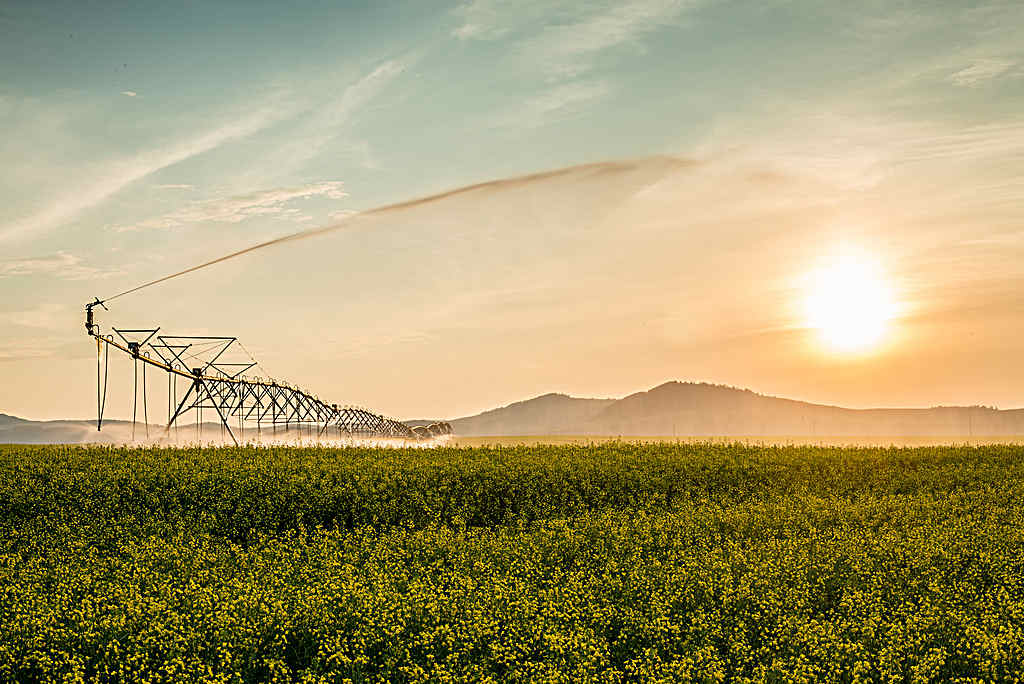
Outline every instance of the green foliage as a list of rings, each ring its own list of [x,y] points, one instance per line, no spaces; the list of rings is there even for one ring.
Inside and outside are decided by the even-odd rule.
[[[607,681],[890,681],[1015,680],[1024,672],[1024,448],[1007,446],[905,449],[841,449],[611,443],[597,446],[411,449],[131,449],[0,446],[0,681],[412,681],[416,680]]]

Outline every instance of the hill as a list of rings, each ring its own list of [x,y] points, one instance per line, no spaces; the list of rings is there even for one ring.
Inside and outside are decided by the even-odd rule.
[[[456,434],[472,436],[571,434],[577,426],[587,425],[604,410],[618,402],[614,399],[598,399],[576,398],[564,394],[550,393],[528,400],[518,402],[472,416],[450,421]]]
[[[619,399],[578,398],[554,392],[474,415],[450,420],[456,436],[594,435],[651,436],[762,436],[821,437],[921,436],[925,437],[1024,436],[1024,409],[1004,410],[981,406],[908,409],[851,409],[763,395],[744,389],[711,384],[672,381]],[[63,443],[127,441],[131,424],[124,421],[105,421],[103,433],[96,433],[94,422],[82,420],[30,421],[0,413],[0,443]],[[219,425],[204,426],[205,435],[219,435]],[[435,420],[407,421],[409,425],[426,424]]]
[[[1002,410],[985,407],[937,407],[917,409],[852,409],[804,402],[758,394],[749,390],[710,384],[672,381],[616,400],[586,399],[550,394],[472,416],[451,420],[455,434],[469,436],[571,434],[575,435],[684,436],[777,435],[800,436],[926,436],[1024,435],[1024,409]]]

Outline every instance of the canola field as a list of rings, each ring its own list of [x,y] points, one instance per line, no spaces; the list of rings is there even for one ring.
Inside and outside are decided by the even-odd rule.
[[[836,681],[841,682],[1018,681],[1024,672],[1024,446],[881,448],[763,447],[734,444],[609,444],[591,445],[408,449],[0,447],[0,682],[354,681]]]

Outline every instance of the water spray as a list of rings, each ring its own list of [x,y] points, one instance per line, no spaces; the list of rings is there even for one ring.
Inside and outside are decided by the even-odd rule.
[[[102,350],[108,360],[112,350],[129,354],[135,365],[152,366],[168,374],[169,388],[167,434],[183,415],[194,410],[201,425],[202,408],[214,410],[222,426],[237,444],[230,420],[237,418],[239,430],[244,434],[246,424],[254,424],[259,437],[262,426],[309,432],[311,437],[315,429],[317,439],[329,435],[412,440],[425,440],[451,433],[451,426],[444,422],[412,428],[400,422],[357,407],[343,407],[327,403],[296,387],[246,375],[258,363],[251,357],[244,363],[225,363],[224,354],[236,348],[244,349],[235,337],[159,335],[159,328],[133,330],[112,328],[113,334],[102,334],[95,320],[95,306],[108,310],[106,303],[170,280],[272,246],[305,239],[337,231],[361,219],[394,213],[466,195],[520,187],[534,183],[562,177],[606,176],[627,173],[653,161],[662,172],[687,164],[681,160],[666,157],[643,160],[610,161],[587,164],[479,183],[357,212],[330,224],[300,231],[250,246],[125,290],[101,300],[97,298],[85,307],[87,333],[97,340],[97,429],[101,429],[106,397],[106,372],[101,373]],[[185,380],[186,392],[178,401],[177,378]],[[143,406],[145,411],[145,383],[143,389]]]

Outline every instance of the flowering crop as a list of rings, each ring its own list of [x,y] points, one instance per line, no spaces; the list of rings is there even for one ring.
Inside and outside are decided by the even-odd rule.
[[[0,446],[0,681],[379,681],[449,680],[573,681],[883,681],[1018,680],[1024,672],[1024,454],[1020,447],[877,449],[770,448],[735,445],[612,445],[418,450],[253,448],[176,450]]]

